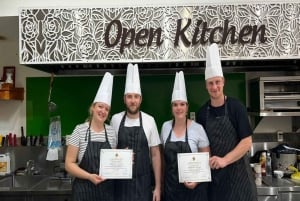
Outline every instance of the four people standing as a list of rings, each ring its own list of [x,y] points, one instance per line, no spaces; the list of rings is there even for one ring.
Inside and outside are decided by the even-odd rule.
[[[176,74],[171,103],[173,119],[165,122],[162,127],[161,133],[161,137],[163,145],[164,165],[164,191],[163,195],[165,201],[207,201],[207,183],[201,183],[191,182],[179,183],[178,170],[177,154],[180,153],[205,152],[209,152],[209,142],[206,133],[201,125],[192,120],[187,118],[188,110],[188,104],[186,92],[184,75],[182,71]]]
[[[128,64],[127,71],[124,96],[124,102],[127,110],[119,113],[112,116],[111,123],[117,134],[117,149],[132,149],[134,154],[133,159],[133,179],[116,180],[116,201],[160,201],[161,187],[161,160],[159,147],[160,141],[159,135],[155,121],[153,117],[139,110],[142,100],[138,67],[137,65]],[[153,169],[155,185],[154,184],[154,190],[151,185],[152,175],[152,171]]]
[[[225,81],[222,70],[217,45],[213,44],[207,48],[207,57],[205,73],[206,87],[211,99],[197,112],[197,122],[187,118],[188,108],[184,76],[182,71],[176,74],[171,102],[173,119],[165,122],[162,127],[160,137],[153,117],[141,111],[140,106],[142,102],[138,66],[129,64],[127,70],[124,97],[125,111],[113,115],[110,126],[104,123],[107,119],[110,109],[113,78],[109,72],[105,74],[93,103],[90,108],[90,117],[87,122],[77,125],[70,138],[65,161],[67,171],[76,178],[73,183],[73,200],[136,201],[161,201],[161,179],[164,183],[163,190],[164,201],[191,201],[202,200],[217,201],[221,200],[240,201],[256,201],[256,187],[246,155],[252,144],[252,131],[249,124],[245,107],[236,99],[225,95],[223,91]],[[133,149],[133,174],[132,179],[106,180],[99,175],[100,149],[106,148]],[[191,153],[193,152],[210,152],[211,156],[209,161],[212,172],[212,182],[204,183],[189,182],[179,183],[177,157],[177,153]],[[162,141],[163,147],[164,174],[162,179],[161,155],[159,147]],[[154,187],[152,182],[154,172]]]
[[[252,132],[247,115],[246,108],[236,99],[225,95],[223,91],[225,83],[222,70],[221,63],[219,56],[219,51],[216,44],[213,44],[208,47],[205,74],[206,88],[209,94],[210,99],[199,111],[197,115],[197,122],[204,126],[210,143],[211,155],[210,162],[210,166],[212,170],[212,182],[209,183],[209,188],[208,192],[210,201],[253,201],[257,200],[256,193],[256,188],[248,159],[246,155],[252,144]]]

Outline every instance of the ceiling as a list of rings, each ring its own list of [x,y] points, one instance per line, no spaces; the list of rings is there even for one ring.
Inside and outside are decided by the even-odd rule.
[[[28,66],[46,72],[64,75],[93,75],[96,73],[108,71],[113,72],[116,74],[125,74],[126,67],[128,63],[83,63],[81,64],[57,64],[47,65],[43,64],[39,65],[30,65]],[[223,71],[226,72],[238,72],[261,71],[281,71],[300,72],[300,59],[284,59],[280,60],[246,60],[240,61],[236,60],[232,61],[222,61]],[[183,70],[187,73],[203,73],[205,68],[205,61],[193,61],[191,62],[160,62],[138,63],[140,71],[146,74],[167,74],[174,73],[174,71]],[[10,17],[0,17],[0,41],[18,41],[18,16],[12,16]]]

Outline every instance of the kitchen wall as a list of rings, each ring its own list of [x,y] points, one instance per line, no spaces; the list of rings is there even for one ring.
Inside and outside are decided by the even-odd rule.
[[[66,135],[71,133],[77,124],[83,122],[87,117],[89,107],[94,98],[101,79],[103,78],[99,76],[88,77],[84,76],[79,77],[55,77],[52,92],[53,96],[52,101],[56,103],[57,107],[55,113],[61,116],[62,128],[62,135]],[[141,75],[140,78],[143,101],[141,107],[142,110],[154,116],[159,130],[163,122],[172,118],[170,104],[174,81],[175,69],[173,74],[167,75]],[[49,114],[47,102],[49,87],[49,77],[36,77],[34,78],[27,78],[27,132],[31,135],[48,135],[49,115],[54,115],[54,113]],[[196,112],[208,99],[208,94],[205,88],[204,74],[185,74],[186,86],[190,112]],[[224,73],[226,80],[225,94],[238,98],[242,103],[246,104],[245,81],[245,73]],[[111,115],[124,110],[123,97],[125,85],[125,75],[114,76]]]
[[[18,39],[17,35],[18,31],[18,22],[17,17],[0,17],[1,25],[0,29],[7,34],[7,40],[0,40],[0,78],[2,77],[3,71],[3,66],[16,66],[16,74],[15,87],[22,87],[26,88],[26,77],[45,76],[49,76],[49,74],[47,73],[23,66],[19,64],[18,45]],[[20,128],[23,125],[26,130],[26,101],[20,101],[14,100],[8,101],[4,100],[0,100],[0,134],[5,135],[11,132],[16,134],[19,136],[21,135]],[[25,90],[24,98],[26,99],[27,92]]]

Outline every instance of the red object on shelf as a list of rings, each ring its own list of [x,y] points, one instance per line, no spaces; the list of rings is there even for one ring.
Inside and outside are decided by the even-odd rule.
[[[13,145],[12,137],[12,133],[9,133],[8,140],[8,145],[11,146]]]
[[[15,133],[13,136],[13,146],[17,146],[17,138]]]

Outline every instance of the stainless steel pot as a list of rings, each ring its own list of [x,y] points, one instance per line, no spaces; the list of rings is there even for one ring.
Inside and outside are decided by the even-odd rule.
[[[276,147],[272,149],[271,148],[272,167],[273,170],[280,170],[284,171],[285,175],[286,174],[292,173],[291,172],[288,168],[288,166],[292,165],[293,167],[296,163],[297,159],[297,151],[292,149],[289,149],[287,148],[288,146],[284,144],[281,144]]]

